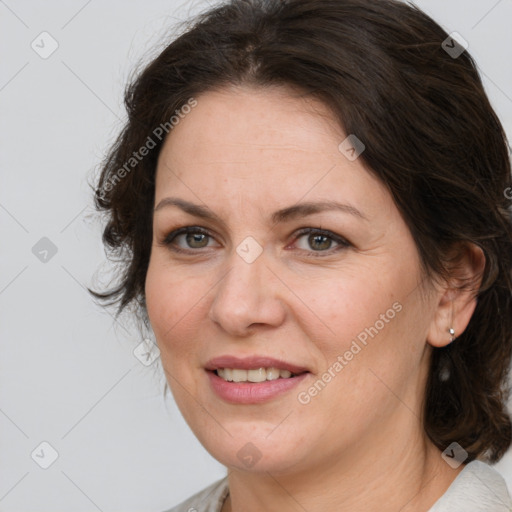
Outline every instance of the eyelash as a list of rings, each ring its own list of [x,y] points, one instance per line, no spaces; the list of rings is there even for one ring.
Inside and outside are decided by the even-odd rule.
[[[309,251],[301,249],[299,250],[309,252],[311,257],[324,257],[332,255],[334,253],[347,248],[351,246],[350,242],[338,235],[330,231],[319,228],[302,228],[295,232],[293,242],[296,242],[301,236],[313,234],[323,236],[330,239],[339,245],[333,249],[328,249],[324,251]],[[197,226],[188,226],[174,230],[167,234],[160,244],[167,247],[174,252],[189,254],[199,253],[201,249],[192,249],[186,250],[173,245],[174,240],[180,235],[185,234],[202,234],[209,237],[214,238],[207,230]]]

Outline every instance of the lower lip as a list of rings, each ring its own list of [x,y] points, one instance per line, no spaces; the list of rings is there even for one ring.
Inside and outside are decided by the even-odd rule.
[[[245,404],[259,404],[270,400],[290,390],[296,386],[307,377],[308,373],[304,373],[294,377],[277,379],[258,383],[252,383],[244,382],[240,383],[234,382],[229,382],[220,377],[213,371],[207,371],[211,385],[215,393],[222,399],[230,403]]]

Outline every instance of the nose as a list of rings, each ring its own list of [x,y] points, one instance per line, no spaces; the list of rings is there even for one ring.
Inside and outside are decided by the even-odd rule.
[[[229,262],[229,270],[219,282],[209,311],[209,318],[226,332],[233,336],[243,337],[251,334],[256,326],[263,328],[268,327],[278,327],[284,322],[286,311],[280,292],[284,286],[268,267],[264,251],[255,261],[248,263],[234,250]]]

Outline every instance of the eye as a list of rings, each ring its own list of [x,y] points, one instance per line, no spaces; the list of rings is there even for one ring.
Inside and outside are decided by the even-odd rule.
[[[295,242],[299,249],[318,254],[310,254],[313,256],[324,256],[321,253],[331,254],[338,251],[346,248],[351,245],[348,241],[338,235],[329,231],[316,228],[305,228],[300,230],[296,235]],[[297,241],[302,240],[302,243],[297,244]],[[334,249],[332,244],[336,244]]]
[[[309,256],[317,257],[326,256],[351,246],[349,242],[340,236],[330,231],[324,230],[320,228],[304,228],[295,233],[294,243],[299,250],[307,252]],[[213,246],[210,244],[214,237],[206,230],[197,226],[188,226],[171,231],[160,243],[175,252],[191,253],[196,252],[200,249],[205,249]]]
[[[188,226],[170,232],[160,244],[167,246],[172,250],[178,252],[186,252],[209,247],[209,243],[213,237],[205,230],[196,226]]]

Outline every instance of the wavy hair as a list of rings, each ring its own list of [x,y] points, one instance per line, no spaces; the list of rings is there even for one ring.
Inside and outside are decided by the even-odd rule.
[[[230,0],[196,17],[185,30],[136,76],[126,89],[125,98],[128,120],[103,163],[95,189],[95,207],[107,217],[102,238],[109,256],[119,262],[116,285],[106,291],[90,291],[103,305],[117,305],[117,315],[130,303],[148,324],[144,288],[151,248],[156,162],[165,137],[154,130],[168,126],[190,100],[204,92],[230,85],[292,86],[326,103],[346,133],[355,133],[367,146],[361,157],[371,172],[386,185],[415,240],[426,275],[450,278],[450,252],[458,244],[477,244],[485,254],[486,264],[480,288],[475,292],[478,304],[467,328],[454,343],[432,350],[422,421],[426,433],[441,451],[455,440],[470,454],[466,462],[478,458],[496,463],[511,444],[511,422],[507,407],[509,391],[507,380],[512,350],[512,281],[511,172],[506,135],[485,93],[474,61],[466,50],[456,57],[449,49],[462,50],[435,21],[414,6],[393,0]],[[149,143],[153,142],[143,158],[136,158]]]

